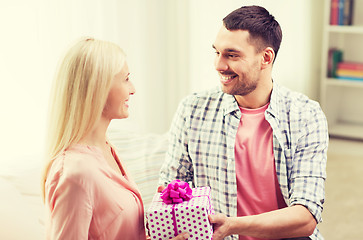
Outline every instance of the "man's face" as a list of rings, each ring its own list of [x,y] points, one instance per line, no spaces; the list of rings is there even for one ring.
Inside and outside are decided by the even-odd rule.
[[[223,26],[218,33],[213,47],[216,51],[215,63],[215,67],[219,74],[223,92],[228,94],[245,96],[255,90],[259,82],[261,69],[261,63],[263,58],[262,53],[256,53],[256,50],[254,46],[248,42],[249,32],[242,30],[237,30],[229,31]]]

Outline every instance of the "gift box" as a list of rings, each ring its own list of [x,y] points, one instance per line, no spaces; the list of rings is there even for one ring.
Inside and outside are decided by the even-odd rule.
[[[165,192],[155,194],[152,202],[146,213],[146,216],[148,220],[149,234],[152,240],[167,240],[181,233],[185,232],[189,233],[189,240],[199,240],[212,239],[213,230],[208,218],[208,214],[214,214],[214,210],[212,206],[209,187],[199,187],[197,188],[190,189],[190,200],[188,196],[183,202],[179,199],[174,200],[169,196],[165,197]],[[170,195],[176,195],[175,192]]]

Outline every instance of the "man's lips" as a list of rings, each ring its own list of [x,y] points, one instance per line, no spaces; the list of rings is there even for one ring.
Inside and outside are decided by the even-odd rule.
[[[221,83],[226,84],[227,84],[233,81],[238,75],[224,75],[220,74],[220,79]]]

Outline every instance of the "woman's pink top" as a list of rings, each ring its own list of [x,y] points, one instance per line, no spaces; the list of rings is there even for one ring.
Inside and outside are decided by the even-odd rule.
[[[144,216],[142,199],[136,185],[129,177],[113,150],[112,151],[115,157],[123,175],[111,168],[107,163],[100,148],[83,145],[74,145],[67,149],[62,155],[55,159],[49,171],[45,186],[46,203],[49,219],[47,223],[46,233],[47,239],[65,239],[69,240],[73,239],[78,240],[87,239],[112,240],[116,239],[131,240],[145,240]]]

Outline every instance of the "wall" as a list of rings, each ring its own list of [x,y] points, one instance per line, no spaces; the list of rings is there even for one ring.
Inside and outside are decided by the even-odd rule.
[[[316,99],[318,90],[323,1],[304,0],[246,1],[227,0],[223,1],[197,0],[199,1],[157,0],[120,1],[116,0],[68,0],[58,1],[36,0],[1,1],[0,10],[0,27],[2,34],[0,41],[0,108],[2,112],[0,121],[1,142],[0,140],[1,163],[8,162],[14,157],[38,154],[43,151],[46,120],[50,85],[59,59],[68,46],[76,39],[85,35],[116,42],[127,52],[130,76],[136,88],[136,93],[130,100],[130,119],[112,121],[112,127],[122,129],[134,129],[141,132],[165,133],[169,128],[170,123],[180,99],[189,93],[212,87],[219,84],[213,65],[214,51],[211,47],[224,16],[242,4],[260,4],[270,10],[281,24],[284,35],[280,51],[275,64],[273,74],[276,81]]]
[[[128,56],[128,61],[132,79],[138,89],[142,89],[139,79],[145,79],[146,74],[144,70],[146,59],[139,57],[144,55],[146,47],[145,39],[146,29],[143,25],[146,21],[144,1],[90,0],[79,0],[75,1],[69,0],[56,1],[38,0],[33,1],[21,0],[2,1],[0,5],[0,28],[2,32],[0,40],[0,79],[1,83],[0,92],[0,103],[1,115],[0,130],[1,134],[0,149],[1,154],[0,163],[6,163],[11,162],[13,158],[26,155],[38,155],[43,152],[46,121],[50,86],[59,60],[62,55],[69,45],[81,36],[90,36],[116,42],[124,49]],[[137,98],[131,98],[131,103],[140,106],[147,100],[143,99],[144,94],[141,90]],[[135,123],[135,119],[142,119],[141,115],[142,111],[131,109],[133,113],[131,119],[127,120],[128,124]]]

